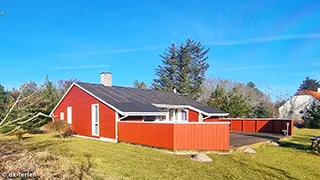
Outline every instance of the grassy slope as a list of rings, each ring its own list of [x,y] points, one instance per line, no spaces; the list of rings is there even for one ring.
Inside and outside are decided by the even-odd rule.
[[[266,144],[256,148],[257,154],[247,154],[239,152],[224,155],[210,154],[209,156],[213,159],[213,163],[202,163],[189,160],[189,156],[175,155],[165,153],[151,148],[122,144],[109,143],[98,141],[75,138],[74,137],[63,140],[56,138],[52,138],[52,135],[36,135],[22,141],[23,145],[32,151],[41,151],[48,150],[49,152],[69,158],[76,162],[84,162],[89,155],[93,169],[115,178],[127,179],[318,179],[320,176],[320,155],[309,150],[311,136],[320,135],[320,130],[311,130],[307,129],[299,130],[297,129],[292,140],[285,141],[281,143],[281,147],[273,147]],[[0,139],[7,139],[2,137]]]

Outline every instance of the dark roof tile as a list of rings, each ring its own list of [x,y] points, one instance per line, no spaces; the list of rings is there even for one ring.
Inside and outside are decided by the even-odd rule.
[[[172,92],[163,91],[159,91],[151,89],[143,89],[127,87],[115,86],[105,86],[101,84],[93,84],[89,83],[77,82],[77,84],[97,97],[109,104],[124,112],[158,112],[161,110],[151,104],[158,104],[181,105],[189,105],[204,112],[209,113],[225,113],[224,111],[214,108],[198,102],[194,100],[186,98]]]

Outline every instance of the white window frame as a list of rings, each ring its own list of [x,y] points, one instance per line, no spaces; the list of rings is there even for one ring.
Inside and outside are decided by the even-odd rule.
[[[60,120],[64,120],[64,112],[60,112]]]
[[[169,112],[169,121],[176,122],[188,122],[189,118],[189,111],[188,109],[170,109]],[[185,111],[186,113],[186,120],[182,120],[182,111]],[[170,111],[172,110],[173,112],[173,119],[170,119]]]
[[[99,104],[92,104],[91,107],[91,116],[92,120],[91,118],[92,122],[92,135],[95,136],[99,136],[99,120],[100,122],[99,115]],[[96,124],[98,127],[97,132],[95,132],[95,128]],[[95,112],[95,108],[97,107],[97,113]],[[96,118],[95,114],[96,115],[98,116]],[[96,121],[97,118],[97,123]]]
[[[72,107],[70,106],[68,107],[67,108],[67,122],[68,124],[72,124]]]

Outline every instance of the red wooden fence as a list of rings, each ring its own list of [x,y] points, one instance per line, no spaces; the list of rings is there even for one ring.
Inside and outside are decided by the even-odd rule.
[[[137,122],[118,122],[118,140],[120,141],[157,147],[170,149],[175,150],[229,150],[230,137],[229,122],[207,123],[169,123]]]
[[[233,131],[254,132],[278,133],[282,133],[282,130],[287,130],[287,123],[289,123],[289,128],[288,135],[293,135],[293,129],[294,125],[293,120],[289,119],[270,119],[260,118],[252,119],[246,118],[242,119],[238,118],[222,118],[220,119],[209,119],[204,121],[207,122],[230,122],[230,130]]]

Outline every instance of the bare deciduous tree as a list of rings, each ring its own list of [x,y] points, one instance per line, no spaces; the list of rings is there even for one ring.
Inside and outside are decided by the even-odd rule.
[[[21,126],[38,118],[41,116],[49,118],[51,118],[51,117],[45,114],[40,112],[36,112],[36,110],[42,110],[40,109],[34,109],[34,108],[30,111],[31,107],[41,107],[36,105],[38,105],[42,102],[41,101],[41,95],[40,95],[43,88],[42,86],[37,88],[35,84],[31,82],[23,85],[20,91],[16,90],[13,91],[11,95],[11,103],[9,103],[8,109],[4,118],[0,120],[0,130],[7,128],[11,130],[5,133],[9,134],[21,128]]]

